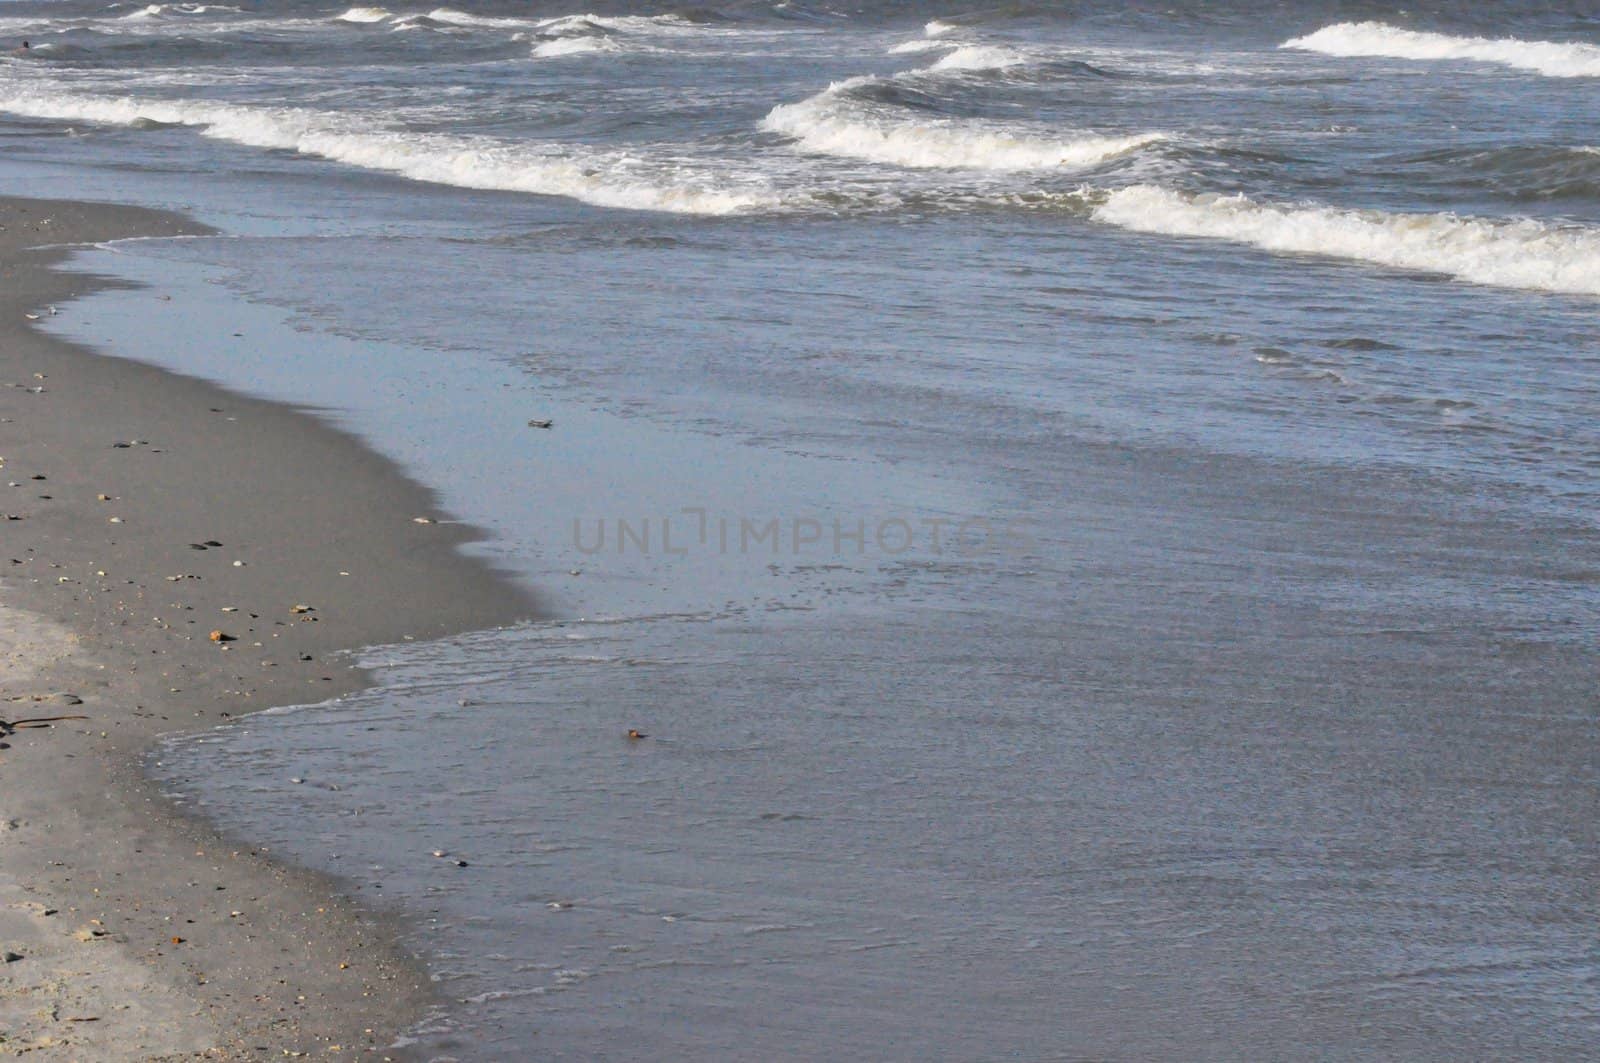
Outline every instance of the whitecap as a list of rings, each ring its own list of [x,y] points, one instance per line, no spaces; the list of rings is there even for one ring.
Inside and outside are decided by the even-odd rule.
[[[606,51],[619,51],[622,47],[611,39],[603,37],[558,37],[553,39],[544,41],[533,48],[531,54],[539,58],[554,58],[582,54],[589,54]]]
[[[1059,168],[1080,169],[1095,166],[1166,138],[1158,132],[1112,136],[1084,133],[1061,137],[1016,129],[999,123],[891,117],[850,98],[849,89],[875,82],[873,78],[858,78],[836,84],[806,100],[774,108],[761,123],[764,129],[792,138],[806,151],[907,167],[1010,171]]]
[[[1132,230],[1176,236],[1205,237],[1253,246],[1272,252],[1328,256],[1384,266],[1435,273],[1478,284],[1570,294],[1600,295],[1600,231],[1576,227],[1558,227],[1526,219],[1479,219],[1444,213],[1415,214],[1341,209],[1317,205],[1290,206],[1260,203],[1243,196],[1195,195],[1150,185],[1137,185],[1112,192],[1091,211],[1096,220]]]
[[[1004,69],[1025,64],[1029,61],[1024,55],[1010,49],[988,45],[965,45],[958,48],[936,61],[929,69],[936,71],[975,71]]]
[[[475,15],[447,7],[442,7],[430,11],[426,17],[436,22],[460,26],[498,28],[524,28],[530,25],[530,21],[511,18],[501,18]]]
[[[1339,23],[1284,43],[1281,48],[1310,51],[1341,57],[1388,57],[1424,60],[1470,60],[1495,63],[1552,77],[1600,77],[1600,46],[1590,44],[1465,37],[1408,30],[1378,22]]]
[[[335,17],[335,21],[357,24],[369,24],[383,21],[391,17],[391,12],[380,7],[353,7]]]
[[[134,126],[155,122],[199,128],[203,135],[252,147],[290,151],[423,182],[475,189],[511,191],[565,197],[605,207],[705,215],[727,215],[779,206],[769,189],[706,173],[687,160],[590,150],[554,143],[521,143],[455,135],[410,133],[362,126],[340,116],[295,108],[255,108],[232,105],[59,93],[23,92],[0,96],[0,111],[37,118]]]

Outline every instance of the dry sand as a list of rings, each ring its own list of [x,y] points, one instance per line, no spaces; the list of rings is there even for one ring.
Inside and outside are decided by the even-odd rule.
[[[66,252],[30,248],[202,230],[180,218],[127,208],[0,199],[0,720],[83,714],[88,718],[0,732],[0,951],[22,957],[0,965],[0,1051],[42,1059],[261,1058],[401,1058],[387,1046],[434,1001],[420,967],[396,945],[393,925],[347,900],[338,882],[273,863],[267,853],[223,838],[174,809],[140,773],[140,759],[160,735],[201,728],[271,706],[324,700],[364,686],[366,676],[331,653],[494,626],[535,614],[529,596],[457,548],[475,534],[439,512],[435,498],[361,443],[307,414],[47,338],[29,322],[96,283],[49,270]]]

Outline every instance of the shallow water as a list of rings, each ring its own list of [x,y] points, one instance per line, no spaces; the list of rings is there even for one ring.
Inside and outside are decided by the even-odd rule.
[[[418,915],[416,937],[455,1006],[417,1034],[431,1053],[462,1058],[1320,1058],[1348,1056],[1571,1058],[1600,1051],[1595,909],[1596,371],[1600,262],[1592,20],[1479,6],[1472,16],[1333,7],[1225,16],[1058,5],[969,18],[954,10],[780,8],[555,20],[573,10],[478,7],[413,15],[282,6],[149,11],[10,4],[0,25],[62,50],[0,68],[4,187],[189,207],[233,236],[117,245],[80,261],[152,286],[95,296],[52,323],[111,350],[330,412],[497,535],[482,548],[546,592],[558,618],[517,630],[371,652],[384,685],[338,705],[283,712],[167,748],[153,770],[221,823]]]

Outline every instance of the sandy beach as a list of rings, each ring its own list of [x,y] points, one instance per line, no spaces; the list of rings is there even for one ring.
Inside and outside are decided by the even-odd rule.
[[[397,947],[385,917],[351,904],[335,881],[275,864],[270,853],[223,837],[176,811],[141,774],[141,758],[160,736],[212,726],[271,706],[326,701],[368,682],[338,651],[504,625],[535,613],[531,597],[457,548],[477,534],[440,511],[433,496],[359,442],[310,415],[64,343],[33,326],[99,282],[52,271],[74,244],[204,231],[182,218],[134,209],[30,200],[0,200],[0,663],[0,919],[0,1053],[67,1059],[397,1058],[392,1043],[430,1007],[430,988],[419,967]]]

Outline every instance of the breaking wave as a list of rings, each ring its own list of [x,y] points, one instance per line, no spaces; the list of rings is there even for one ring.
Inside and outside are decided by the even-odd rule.
[[[1312,34],[1285,42],[1281,47],[1322,53],[1342,57],[1388,57],[1425,60],[1471,60],[1495,63],[1552,77],[1600,77],[1600,46],[1581,43],[1525,41],[1514,38],[1488,39],[1408,30],[1377,22],[1333,24]]]
[[[447,7],[442,7],[430,11],[426,17],[435,22],[451,25],[460,26],[498,28],[525,28],[530,24],[527,20],[511,18],[501,18],[475,15]]]
[[[357,24],[368,24],[381,22],[392,17],[392,13],[381,7],[353,7],[335,17],[335,21]]]
[[[969,71],[996,70],[1023,65],[1030,61],[1023,55],[1010,49],[987,45],[963,45],[938,60],[929,69],[936,71],[954,70]]]
[[[649,35],[694,33],[703,31],[704,27],[680,16],[671,14],[655,16],[603,16],[595,14],[580,14],[549,19],[536,23],[535,28],[542,36],[559,37],[603,35],[609,33],[638,34]]]
[[[291,108],[273,109],[214,104],[30,92],[0,95],[0,110],[25,117],[149,128],[152,123],[198,128],[204,135],[251,147],[289,151],[419,181],[472,189],[511,191],[565,197],[605,207],[705,215],[727,215],[778,206],[776,198],[763,187],[722,187],[690,164],[666,158],[643,158],[637,153],[588,152],[556,144],[520,144],[456,135],[420,134],[342,126],[334,115]]]
[[[1086,134],[1063,140],[993,124],[896,113],[871,105],[871,97],[892,86],[880,78],[864,77],[837,83],[820,93],[799,102],[775,107],[762,122],[763,129],[792,138],[806,151],[907,167],[1010,171],[1057,168],[1087,169],[1166,138],[1160,133],[1117,136]]]
[[[1167,138],[1160,132],[1115,135],[1085,132],[1062,136],[1007,123],[939,116],[941,101],[930,86],[936,78],[976,71],[1007,70],[1022,66],[1038,69],[1033,60],[1013,50],[985,45],[961,45],[926,68],[887,77],[865,76],[843,80],[804,100],[775,107],[762,121],[762,129],[793,139],[804,151],[905,167],[1013,171],[1093,167]],[[1084,64],[1047,64],[1055,74],[1103,73]]]
[[[608,37],[557,37],[540,43],[533,48],[531,54],[539,58],[555,58],[573,55],[622,50],[621,46]]]
[[[1149,185],[1137,185],[1109,193],[1091,210],[1094,220],[1141,232],[1219,239],[1281,253],[1321,255],[1443,275],[1478,284],[1569,294],[1600,296],[1600,232],[1582,228],[1559,228],[1535,221],[1477,219],[1448,214],[1410,214],[1336,209],[1322,206],[1281,206],[1257,203],[1243,196],[1194,195]]]

